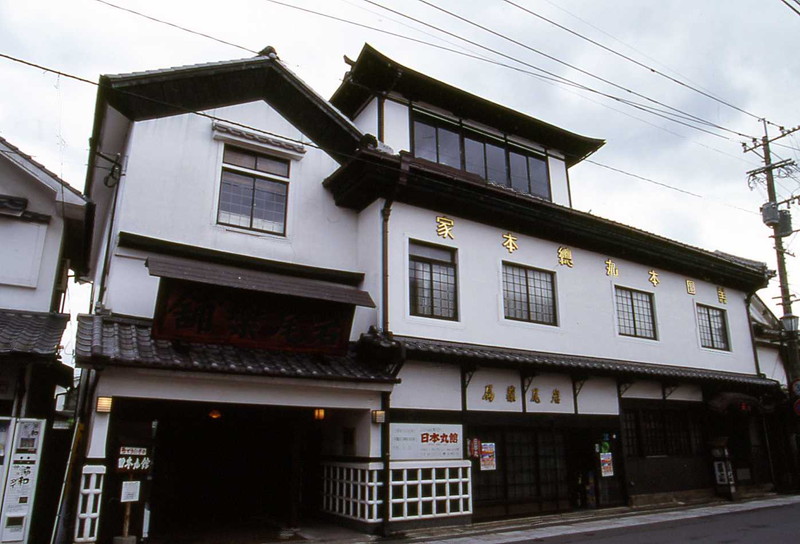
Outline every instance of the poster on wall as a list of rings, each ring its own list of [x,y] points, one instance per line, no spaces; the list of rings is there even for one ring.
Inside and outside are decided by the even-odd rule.
[[[480,471],[491,471],[496,470],[496,458],[495,443],[485,442],[481,444],[480,467]]]
[[[461,459],[463,454],[463,446],[462,442],[463,430],[462,425],[452,424],[408,424],[399,423],[390,425],[391,459],[396,460],[442,459]]]
[[[614,476],[613,462],[613,458],[612,453],[609,452],[601,453],[600,454],[601,477],[609,477]]]

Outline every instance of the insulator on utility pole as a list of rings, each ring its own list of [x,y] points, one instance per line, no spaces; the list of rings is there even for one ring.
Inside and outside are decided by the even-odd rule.
[[[780,210],[779,215],[779,222],[777,231],[776,235],[780,237],[788,236],[792,234],[792,229],[791,212],[788,210]]]
[[[776,202],[771,201],[766,203],[761,207],[762,219],[764,224],[770,227],[779,224],[780,219],[779,215],[778,206]]]

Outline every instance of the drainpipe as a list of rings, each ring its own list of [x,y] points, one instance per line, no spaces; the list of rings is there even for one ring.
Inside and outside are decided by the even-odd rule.
[[[383,334],[388,334],[390,325],[389,314],[389,221],[392,207],[400,185],[406,182],[409,169],[409,157],[404,155],[401,158],[400,174],[391,191],[384,202],[381,212],[382,218],[382,326]],[[385,414],[385,420],[381,428],[381,446],[383,466],[382,471],[382,482],[383,486],[382,493],[382,532],[384,536],[390,535],[389,524],[391,509],[390,497],[391,493],[391,470],[390,466],[391,458],[390,450],[391,392],[382,392],[381,401],[381,408]]]
[[[748,321],[751,343],[753,351],[754,358],[756,371],[757,375],[761,376],[762,374],[760,363],[757,350],[755,337],[753,323],[751,318],[750,320],[750,314],[749,310],[751,301],[755,293],[751,292],[746,295],[745,302],[745,308]]]
[[[121,167],[119,154],[113,161],[98,152],[101,157],[112,163],[111,171],[106,177],[103,182],[106,187],[114,189],[112,200],[108,228],[105,246],[105,251],[103,261],[103,267],[100,278],[97,296],[93,310],[97,311],[98,307],[102,308],[105,295],[107,278],[109,273],[108,268],[110,264],[112,243],[116,212],[117,212],[119,185],[121,174]]]

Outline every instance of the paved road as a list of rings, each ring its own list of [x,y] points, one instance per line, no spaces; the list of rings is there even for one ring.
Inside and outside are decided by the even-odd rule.
[[[670,544],[687,543],[710,544],[765,544],[800,543],[800,504],[794,504],[749,511],[724,514],[621,528],[602,530],[596,530],[586,533],[512,541],[521,543],[565,544],[569,543],[616,544]]]
[[[535,522],[521,523],[508,530],[474,526],[459,534],[442,530],[438,532],[418,533],[405,540],[407,544],[423,542],[427,544],[531,544],[535,543],[550,544],[684,544],[800,544],[800,496],[783,496],[743,503],[732,503],[656,512],[622,515],[607,519],[596,519],[582,522],[535,526]]]

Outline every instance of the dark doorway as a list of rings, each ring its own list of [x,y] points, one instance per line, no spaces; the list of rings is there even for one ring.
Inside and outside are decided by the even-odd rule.
[[[202,534],[227,528],[246,529],[264,537],[283,528],[297,526],[302,516],[318,513],[321,500],[320,451],[321,422],[313,421],[313,409],[200,403],[153,401],[127,401],[125,408],[118,411],[117,435],[125,435],[125,429],[142,425],[143,419],[153,429],[153,468],[148,497],[150,511],[149,534],[155,542],[168,542],[170,538],[193,533]]]

